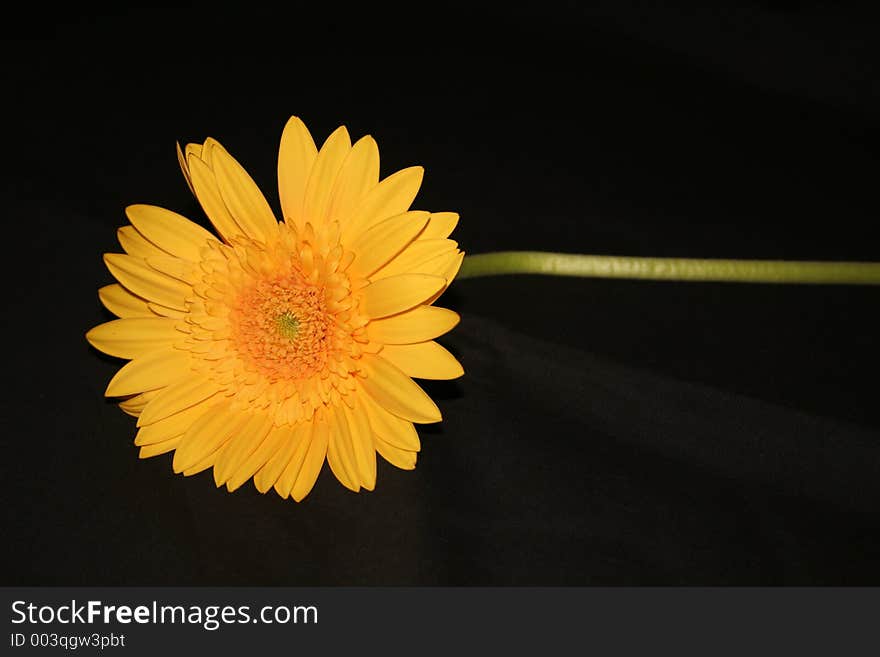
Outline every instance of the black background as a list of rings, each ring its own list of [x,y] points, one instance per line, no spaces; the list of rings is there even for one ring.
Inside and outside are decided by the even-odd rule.
[[[880,582],[880,434],[876,406],[878,289],[591,281],[522,277],[460,281],[442,301],[464,315],[460,326],[442,341],[461,358],[467,373],[461,381],[425,385],[444,411],[444,424],[425,428],[418,468],[404,473],[380,461],[377,491],[353,495],[324,470],[312,494],[299,506],[245,486],[233,495],[215,489],[210,472],[187,478],[171,475],[170,455],[138,461],[132,420],[101,395],[118,362],[94,352],[81,337],[88,328],[109,318],[95,291],[112,280],[101,262],[130,203],[154,203],[204,221],[177,168],[173,144],[215,136],[245,165],[276,207],[275,161],[281,128],[290,114],[301,115],[319,142],[343,122],[355,138],[370,132],[379,140],[384,175],[414,163],[428,170],[416,207],[462,213],[455,236],[465,250],[536,249],[632,255],[878,260],[878,47],[872,15],[830,2],[663,3],[665,7],[611,2],[471,8],[455,3],[351,10],[343,6],[221,9],[213,5],[173,9],[119,8],[100,16],[81,5],[4,24],[4,389],[0,408],[4,497],[3,584],[320,584],[874,584]]]

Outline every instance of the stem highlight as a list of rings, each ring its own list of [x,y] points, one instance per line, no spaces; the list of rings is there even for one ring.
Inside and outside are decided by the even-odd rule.
[[[797,284],[837,284],[880,285],[880,262],[847,262],[670,258],[589,255],[528,251],[506,251],[466,256],[456,279],[462,279],[498,275],[521,274],[627,279]]]

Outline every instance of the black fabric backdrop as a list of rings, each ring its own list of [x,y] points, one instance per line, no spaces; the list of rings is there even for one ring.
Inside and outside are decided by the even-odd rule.
[[[870,16],[828,3],[746,3],[705,9],[699,2],[654,10],[620,2],[476,9],[452,3],[399,10],[300,10],[122,9],[101,17],[78,8],[4,27],[4,330],[5,393],[0,400],[5,495],[2,584],[880,584],[880,423],[876,411],[878,289],[621,282],[515,277],[461,281],[442,300],[464,316],[460,326],[442,342],[459,356],[468,374],[460,381],[425,384],[443,410],[445,422],[424,429],[418,468],[406,473],[380,462],[377,491],[355,495],[345,490],[325,468],[312,494],[300,505],[244,487],[233,495],[216,490],[209,471],[188,479],[171,474],[170,455],[138,461],[132,420],[101,395],[119,363],[88,348],[82,333],[108,318],[95,291],[112,280],[101,262],[130,203],[153,202],[204,221],[177,168],[173,144],[215,136],[240,159],[276,205],[274,167],[281,127],[291,113],[302,117],[319,141],[343,122],[355,138],[369,132],[379,141],[384,174],[418,162],[428,170],[416,207],[461,212],[456,238],[468,253],[517,248],[634,255],[878,260],[878,48]]]

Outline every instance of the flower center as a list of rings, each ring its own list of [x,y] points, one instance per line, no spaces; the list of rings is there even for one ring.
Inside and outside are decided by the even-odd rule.
[[[299,320],[292,312],[288,311],[278,316],[277,320],[279,333],[290,340],[295,340],[299,333]]]
[[[359,313],[359,291],[365,287],[365,281],[348,270],[354,256],[338,243],[338,225],[317,234],[307,223],[300,236],[284,224],[279,224],[278,233],[265,243],[238,236],[228,244],[210,243],[201,251],[202,261],[194,272],[193,297],[180,331],[187,336],[180,342],[193,356],[193,369],[215,382],[241,408],[258,408],[273,413],[276,427],[310,418],[322,408],[346,397],[357,387],[355,379],[361,371],[359,359],[366,350],[377,350],[365,334],[369,318]]]
[[[258,371],[271,380],[307,377],[323,368],[327,357],[329,322],[323,303],[323,294],[319,287],[303,280],[295,271],[285,276],[257,281],[240,295],[230,318],[234,327],[233,338],[236,350]]]

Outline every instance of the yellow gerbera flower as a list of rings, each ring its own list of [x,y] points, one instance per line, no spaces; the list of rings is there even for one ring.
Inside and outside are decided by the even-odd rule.
[[[174,450],[173,469],[188,476],[212,467],[216,484],[233,491],[252,477],[260,493],[273,488],[284,498],[302,499],[310,492],[325,460],[341,483],[353,491],[375,488],[377,452],[398,468],[413,469],[420,444],[413,424],[441,421],[439,408],[411,378],[450,379],[464,374],[459,362],[434,340],[458,324],[458,314],[432,305],[457,274],[464,255],[448,237],[458,221],[457,213],[409,211],[424,176],[422,167],[406,168],[380,181],[377,142],[368,135],[352,145],[346,127],[337,128],[318,151],[304,123],[293,116],[282,133],[278,162],[279,191],[283,222],[278,222],[260,190],[238,162],[214,139],[177,149],[183,174],[220,238],[173,211],[137,204],[125,209],[131,223],[117,233],[125,254],[105,254],[105,264],[119,283],[100,288],[102,304],[120,318],[95,327],[85,336],[94,347],[113,356],[130,359],[109,382],[105,395],[124,398],[119,406],[138,419],[136,441],[142,459]]]

